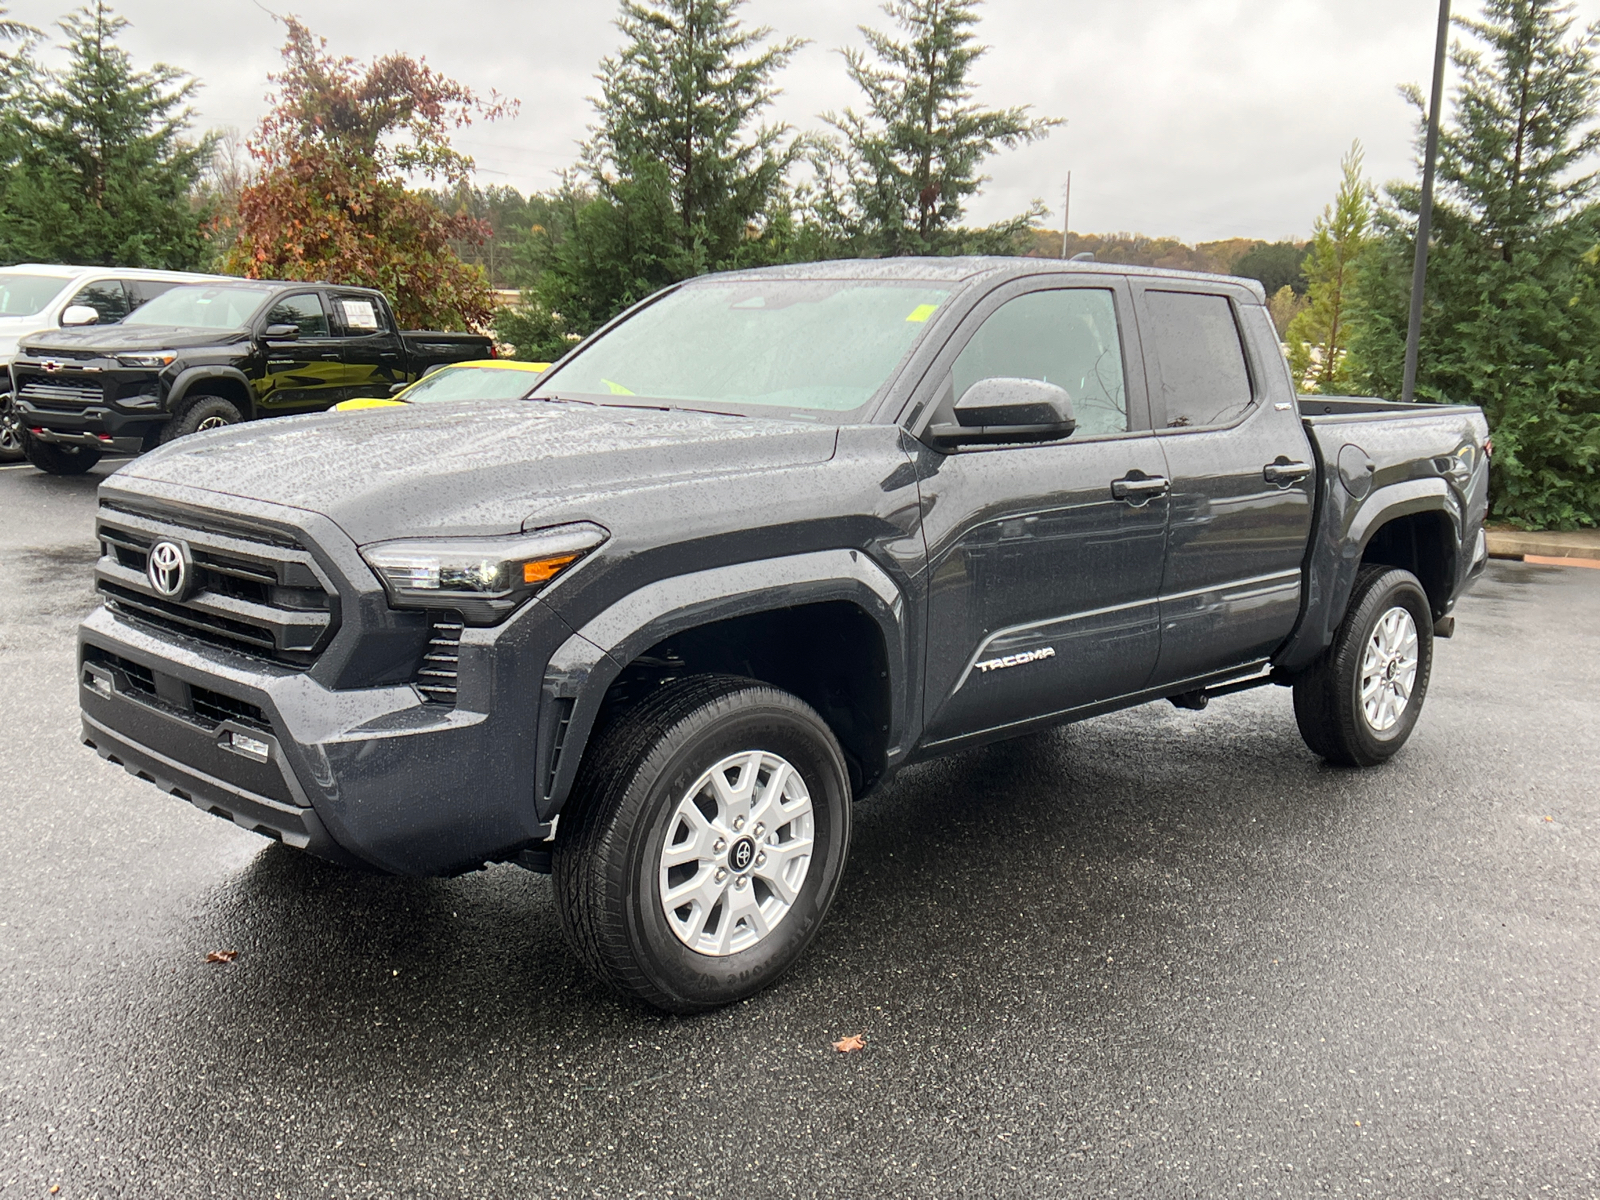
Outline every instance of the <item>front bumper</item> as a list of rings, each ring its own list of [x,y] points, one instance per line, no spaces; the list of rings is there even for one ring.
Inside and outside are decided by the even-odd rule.
[[[531,703],[497,716],[426,702],[411,684],[334,691],[304,673],[148,630],[101,607],[79,627],[78,677],[84,741],[103,757],[202,809],[324,858],[411,876],[451,875],[510,857],[553,832],[537,815],[533,765],[538,687],[521,692]],[[265,760],[233,748],[236,732],[246,746],[266,746]]]

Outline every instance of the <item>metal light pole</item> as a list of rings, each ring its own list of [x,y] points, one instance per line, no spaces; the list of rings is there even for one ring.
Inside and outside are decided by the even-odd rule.
[[[1068,232],[1070,225],[1071,171],[1067,175],[1064,197],[1063,228],[1062,247],[1060,257],[1065,260],[1068,242]]]
[[[1450,0],[1440,0],[1439,18],[1425,152],[1421,199],[1418,222],[1403,386],[1401,400],[1408,403],[1413,400],[1417,375],[1422,314],[1431,228],[1435,175],[1450,20]]]

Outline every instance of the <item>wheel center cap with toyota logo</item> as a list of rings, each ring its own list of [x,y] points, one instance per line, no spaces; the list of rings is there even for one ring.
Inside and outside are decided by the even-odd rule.
[[[736,872],[742,873],[750,867],[756,855],[756,849],[754,841],[749,837],[743,837],[734,842],[729,851],[728,858],[729,866]]]
[[[190,566],[188,554],[181,544],[170,541],[159,541],[153,545],[149,553],[146,572],[148,580],[157,594],[168,600],[180,600],[187,589],[190,579]]]

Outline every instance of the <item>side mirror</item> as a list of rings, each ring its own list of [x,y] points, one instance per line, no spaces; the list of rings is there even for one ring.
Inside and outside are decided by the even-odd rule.
[[[64,327],[85,326],[97,324],[99,320],[99,312],[89,305],[75,304],[65,308],[60,319],[60,324]]]
[[[411,386],[410,383],[404,382],[392,384],[388,393],[391,397],[397,395]]]
[[[290,341],[297,340],[299,333],[298,326],[291,324],[274,324],[266,327],[262,334],[265,339],[271,341]]]
[[[1035,379],[995,377],[977,381],[960,397],[954,408],[956,424],[935,424],[928,431],[935,443],[942,445],[995,444],[1057,440],[1071,435],[1077,426],[1070,394],[1058,385]]]

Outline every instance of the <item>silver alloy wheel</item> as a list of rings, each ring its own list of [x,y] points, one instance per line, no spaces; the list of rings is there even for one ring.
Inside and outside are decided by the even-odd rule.
[[[7,405],[0,409],[0,454],[9,455],[21,454],[22,450],[20,418]]]
[[[214,429],[226,427],[233,423],[221,416],[212,416],[204,419],[198,424],[196,432],[202,432]]]
[[[1409,610],[1396,605],[1386,611],[1378,620],[1363,656],[1359,685],[1361,708],[1367,724],[1374,732],[1383,733],[1393,728],[1401,719],[1409,704],[1416,679],[1419,661],[1419,642],[1416,624]]]
[[[680,941],[702,955],[723,956],[747,950],[769,936],[797,901],[809,870],[814,838],[813,806],[803,778],[793,766],[777,754],[754,750],[730,755],[707,770],[684,795],[670,819],[659,865],[659,896],[668,924]]]

